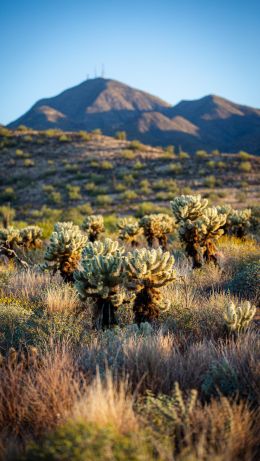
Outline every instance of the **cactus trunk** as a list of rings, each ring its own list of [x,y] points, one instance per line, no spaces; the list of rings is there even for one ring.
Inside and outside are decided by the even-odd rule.
[[[118,324],[116,317],[115,311],[115,307],[113,305],[110,300],[105,300],[101,298],[97,300],[96,310],[95,321],[97,329],[103,329],[110,328]]]
[[[159,303],[161,299],[161,296],[159,290],[154,288],[149,288],[145,287],[137,294],[135,300],[134,304],[133,309],[135,316],[135,321],[138,325],[143,322],[150,322],[158,318],[160,311]]]

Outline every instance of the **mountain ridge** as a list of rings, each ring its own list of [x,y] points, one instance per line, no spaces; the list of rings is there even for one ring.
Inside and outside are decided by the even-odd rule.
[[[87,80],[75,86],[65,90],[53,97],[40,99],[23,115],[8,125],[9,128],[16,128],[21,124],[37,129],[59,128],[70,131],[101,129],[106,135],[113,135],[117,131],[126,131],[129,139],[137,138],[146,143],[163,146],[168,144],[181,145],[182,149],[193,151],[200,149],[217,149],[227,152],[235,152],[239,150],[247,150],[252,153],[260,154],[260,110],[249,106],[238,104],[213,94],[208,95],[196,100],[182,100],[174,106],[163,100],[146,92],[131,87],[117,80],[99,78]]]

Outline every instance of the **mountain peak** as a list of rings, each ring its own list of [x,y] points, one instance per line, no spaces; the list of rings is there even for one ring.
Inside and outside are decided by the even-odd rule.
[[[101,77],[86,80],[77,85],[62,92],[56,96],[40,100],[24,115],[9,125],[10,128],[15,128],[21,124],[37,129],[58,128],[69,131],[101,129],[105,135],[113,135],[117,131],[126,131],[128,138],[133,139],[137,138],[149,144],[161,145],[174,144],[191,151],[202,148],[208,150],[217,148],[226,152],[234,152],[238,150],[247,150],[252,153],[260,153],[260,111],[252,108],[234,103],[214,94],[210,94],[194,101],[186,100],[181,101],[174,107],[159,98],[115,80]]]

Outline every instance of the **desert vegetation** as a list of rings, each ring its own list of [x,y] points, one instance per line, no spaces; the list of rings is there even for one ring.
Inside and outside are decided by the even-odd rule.
[[[102,215],[89,215],[80,228],[72,222],[57,222],[49,239],[43,239],[38,227],[9,227],[6,219],[0,232],[2,253],[0,279],[1,353],[0,430],[2,459],[92,460],[209,460],[256,460],[259,456],[258,432],[259,386],[259,346],[258,329],[259,283],[259,251],[249,210],[237,212],[230,207],[209,207],[208,200],[198,195],[176,196],[169,206],[169,214],[150,214],[137,220],[119,219],[117,235],[107,231]],[[243,281],[248,285],[242,288],[239,276],[242,270],[247,274]]]
[[[150,163],[159,162],[161,177],[148,175],[147,147],[135,141],[128,142],[120,131],[110,143],[121,150],[107,158],[95,159],[99,166],[89,166],[86,180],[83,162],[61,170],[67,172],[66,187],[57,181],[48,181],[57,174],[41,177],[39,197],[22,198],[16,189],[17,202],[3,199],[0,211],[0,460],[102,461],[255,461],[259,459],[259,381],[260,377],[259,356],[259,212],[246,201],[239,207],[234,195],[239,175],[233,178],[230,197],[222,196],[215,183],[211,194],[202,184],[191,187],[181,179],[192,160],[187,152],[176,154],[173,148],[150,151]],[[14,136],[5,131],[1,154],[6,162],[12,160],[12,148],[18,165],[18,182],[27,145],[45,149],[49,143],[62,145],[61,152],[75,142],[82,150],[93,145],[96,136],[103,139],[100,133],[64,134],[53,129],[39,135],[24,129]],[[227,160],[217,152],[198,151],[195,160],[200,168],[211,169],[218,162]],[[43,161],[36,155],[27,173],[38,182],[37,162]],[[122,193],[134,189],[138,197],[122,202]],[[238,153],[230,162],[258,162]],[[142,168],[129,168],[129,163],[137,161],[145,165],[145,176]],[[34,207],[42,195],[46,198],[39,212]],[[169,178],[169,161],[178,166]],[[56,193],[60,193],[60,209],[53,202]],[[237,174],[250,174],[237,164]],[[250,187],[254,186],[255,176],[249,177]],[[55,167],[49,162],[44,174]],[[110,175],[110,183],[106,182],[102,173]],[[23,138],[17,152],[17,137]],[[120,160],[119,152],[129,149]],[[7,185],[2,182],[1,197]],[[56,154],[56,172],[60,168]],[[223,172],[216,176],[220,184]],[[68,181],[77,176],[78,182]]]

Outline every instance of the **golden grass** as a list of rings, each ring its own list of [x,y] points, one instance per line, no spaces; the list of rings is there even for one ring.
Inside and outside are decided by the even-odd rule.
[[[64,283],[59,285],[53,285],[47,288],[42,294],[42,300],[46,308],[48,313],[61,312],[74,312],[79,305],[79,299],[77,293],[75,289],[69,285]]]

